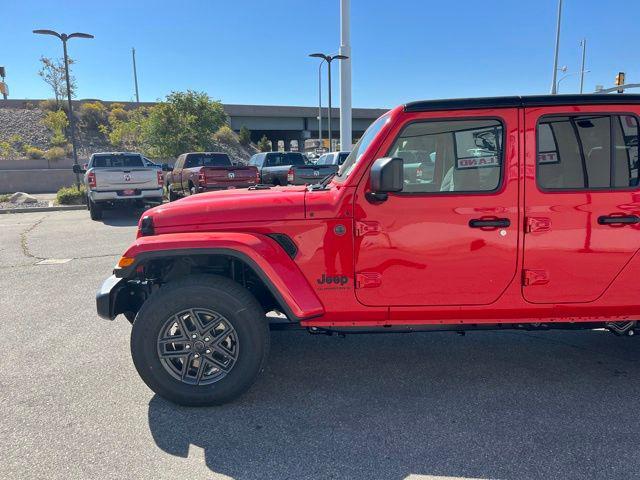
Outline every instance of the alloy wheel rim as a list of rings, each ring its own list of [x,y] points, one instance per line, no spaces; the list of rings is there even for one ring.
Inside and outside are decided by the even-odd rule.
[[[173,378],[190,385],[208,385],[219,381],[228,375],[237,362],[239,350],[239,343],[237,333],[229,321],[221,314],[212,310],[198,308],[185,310],[173,315],[166,320],[158,334],[157,343],[157,353],[163,367]]]

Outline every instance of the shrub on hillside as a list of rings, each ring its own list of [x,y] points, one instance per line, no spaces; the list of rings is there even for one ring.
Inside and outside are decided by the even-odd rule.
[[[67,187],[63,187],[59,189],[56,195],[56,199],[58,204],[67,205],[73,205],[84,204],[86,201],[86,194],[85,187],[81,184],[79,191],[75,186]]]
[[[248,146],[251,142],[251,133],[249,129],[245,126],[242,126],[239,132],[238,139],[240,143],[244,146]]]
[[[39,104],[39,108],[44,111],[46,112],[53,111],[57,111],[60,109],[59,102],[54,99],[48,99],[41,101]]]
[[[79,117],[85,129],[92,130],[98,130],[100,126],[106,124],[108,115],[106,107],[101,102],[98,101],[94,102],[83,103],[79,109]]]
[[[51,111],[46,113],[42,122],[53,134],[51,142],[54,146],[60,146],[66,144],[67,140],[65,134],[65,129],[68,127],[69,123],[66,112],[59,110],[57,111]]]
[[[32,146],[29,145],[24,148],[24,152],[26,156],[30,159],[42,159],[44,156],[44,152],[42,149]]]
[[[44,157],[49,161],[57,161],[65,158],[66,156],[65,149],[59,146],[54,146],[44,152]]]
[[[8,141],[0,141],[0,156],[4,158],[11,157],[15,156],[15,150],[12,146]]]
[[[235,133],[228,125],[223,125],[215,132],[213,136],[213,140],[218,143],[229,145],[238,145],[238,139]]]

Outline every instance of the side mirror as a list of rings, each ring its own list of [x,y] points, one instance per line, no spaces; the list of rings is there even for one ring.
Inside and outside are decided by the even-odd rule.
[[[399,192],[403,190],[404,182],[404,172],[403,159],[396,157],[384,157],[376,160],[373,164],[370,171],[370,181],[371,191],[366,194],[368,200],[374,202],[379,202],[387,200],[388,193]]]
[[[74,164],[73,167],[73,172],[77,174],[81,174],[85,173],[86,170],[81,167],[80,165],[76,164]]]
[[[173,168],[167,163],[163,163],[161,167],[163,172],[169,172],[173,170]]]

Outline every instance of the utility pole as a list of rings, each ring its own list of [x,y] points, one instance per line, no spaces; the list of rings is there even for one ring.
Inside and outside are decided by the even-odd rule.
[[[557,81],[558,59],[559,54],[560,34],[561,23],[562,5],[562,0],[558,0],[557,22],[555,47],[554,60],[552,81],[551,90],[551,94],[557,94]]]
[[[351,150],[352,142],[352,101],[351,62],[350,27],[350,0],[341,0],[341,38],[339,54],[346,58],[340,64],[340,150]]]
[[[586,38],[585,38],[581,41],[582,53],[582,58],[580,74],[580,94],[584,93],[583,92],[584,78],[585,70],[586,48]]]
[[[135,49],[136,48],[132,47],[132,54],[133,68],[134,80],[135,88],[136,102],[138,103],[140,102],[139,97],[138,83],[137,74],[136,62]]]

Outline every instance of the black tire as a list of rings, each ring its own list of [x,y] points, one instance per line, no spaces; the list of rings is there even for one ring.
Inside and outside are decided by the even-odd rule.
[[[189,195],[196,195],[198,193],[196,187],[191,183],[189,183]]]
[[[88,204],[89,206],[90,218],[95,221],[101,220],[103,216],[103,210],[101,206],[90,200]]]
[[[263,310],[251,293],[230,279],[212,275],[196,275],[165,285],[150,296],[137,314],[132,328],[131,341],[131,351],[134,364],[143,381],[157,394],[177,404],[187,406],[207,406],[223,404],[233,400],[249,389],[265,365],[269,348],[269,329]],[[237,357],[233,365],[225,376],[206,385],[187,383],[173,376],[160,358],[159,347],[159,338],[178,313],[191,309],[209,309],[222,316],[231,326],[237,338]]]
[[[178,200],[179,196],[174,192],[172,187],[170,183],[167,187],[167,193],[168,201],[171,202]]]

